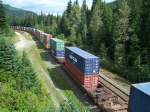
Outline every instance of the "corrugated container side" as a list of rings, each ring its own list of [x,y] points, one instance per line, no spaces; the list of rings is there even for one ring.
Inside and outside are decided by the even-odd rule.
[[[31,32],[32,35],[34,35],[35,29],[33,28]]]
[[[77,55],[73,50],[70,50],[71,47],[66,47],[65,50],[65,57],[67,61],[68,61],[79,69],[83,74],[87,75],[91,75],[91,74],[95,75],[99,74],[99,58],[94,58],[96,57],[90,58],[85,58],[81,57],[78,53]]]
[[[65,53],[64,51],[57,51],[53,49],[51,51],[54,56],[57,57],[64,57]]]
[[[52,38],[50,43],[52,47],[52,48],[58,51],[64,51],[65,47],[64,49],[64,41],[62,41],[58,39],[53,38],[53,40]]]
[[[36,29],[34,29],[33,35],[36,36]]]
[[[49,49],[51,48],[50,41],[51,41],[52,35],[48,34],[45,41],[45,46],[48,50]]]
[[[42,33],[40,35],[40,41],[48,50],[50,48],[50,44],[49,44],[52,37],[50,34]]]
[[[66,61],[65,62],[65,66],[66,70],[67,70],[72,73],[70,74],[73,79],[82,86],[88,91],[95,91],[98,85],[99,77],[98,75],[92,75],[94,74],[88,75],[87,76],[83,74],[80,70],[70,63]]]
[[[149,94],[148,94],[141,90],[137,87],[136,86],[132,86],[131,89],[129,103],[129,112],[150,112],[150,82],[147,86],[147,83],[144,84],[143,82],[144,85],[142,85],[143,87],[141,88],[145,89],[146,87],[149,92]],[[145,88],[144,86],[145,84]]]
[[[40,31],[36,30],[35,32],[35,36],[37,37],[38,40],[40,37]]]

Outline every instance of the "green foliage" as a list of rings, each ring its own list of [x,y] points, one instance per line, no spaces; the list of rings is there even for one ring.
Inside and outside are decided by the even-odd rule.
[[[102,8],[103,4],[101,0],[96,0],[93,5],[94,5],[93,8],[93,9],[91,13],[91,17],[89,27],[89,34],[90,36],[89,41],[90,39],[93,47],[93,49],[95,52],[99,51],[102,44],[101,42],[102,40],[102,35],[103,25],[102,16],[103,10]]]
[[[6,33],[5,32],[6,28],[8,28],[6,23],[5,10],[3,6],[3,4],[1,0],[0,1],[0,34]]]
[[[112,29],[113,25],[112,27],[113,23],[113,13],[112,9],[108,6],[105,5],[103,15],[104,29],[104,33],[103,31],[104,35],[103,39],[106,49],[106,55],[110,60],[114,60],[114,53],[115,51],[114,52],[115,48],[114,50],[115,45],[115,41],[112,34],[113,28]]]
[[[68,4],[68,6],[65,12],[64,13],[63,18],[62,16],[62,20],[60,26],[62,28],[60,28],[63,33],[64,31],[65,36],[69,38],[67,39],[73,43],[75,43],[79,45],[81,42],[82,41],[78,41],[81,39],[80,31],[81,15],[81,11],[80,7],[78,3],[78,1],[75,1],[73,4],[72,6],[72,4],[71,0]]]
[[[114,19],[113,34],[115,41],[115,61],[116,63],[122,65],[120,64],[124,64],[125,66],[126,62],[126,46],[125,46],[127,41],[128,41],[129,36],[128,36],[129,20],[129,16],[130,12],[129,7],[126,1],[127,0],[119,0],[118,2],[117,13],[113,16],[115,16]]]
[[[88,10],[86,3],[86,0],[84,0],[82,5],[81,12],[81,30],[80,28],[82,40],[80,40],[81,42],[81,44],[86,44],[87,42],[86,43],[87,39],[87,35],[88,31],[87,23],[88,15],[87,17],[88,12],[87,14]]]
[[[83,107],[77,102],[76,102],[75,98],[71,95],[69,95],[69,98],[64,101],[61,105],[60,112],[89,112],[91,111],[87,108]]]
[[[65,39],[64,34],[59,34],[61,35],[57,35],[57,38],[63,40]]]
[[[47,111],[54,111],[53,105],[50,97],[42,86],[35,73],[31,65],[29,60],[27,60],[26,55],[27,54],[23,53],[23,57],[21,58],[17,56],[16,51],[11,41],[7,41],[11,38],[2,36],[0,38],[0,109],[4,111],[4,112],[8,112],[17,111],[15,112],[26,111],[40,112]]]
[[[141,55],[140,59],[141,57],[141,64],[144,65],[142,64],[146,64],[150,65],[150,34],[149,36],[150,32],[149,33],[150,29],[150,2],[149,0],[146,0],[142,1],[142,10],[141,14],[140,29],[140,33],[141,31],[140,36],[140,43]]]

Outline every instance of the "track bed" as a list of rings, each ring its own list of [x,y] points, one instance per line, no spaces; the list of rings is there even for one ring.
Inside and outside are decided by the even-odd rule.
[[[71,74],[71,71],[68,70],[65,66],[66,65],[63,65],[63,69],[68,73],[69,77],[70,77],[79,85],[81,89],[87,93],[90,98],[91,96],[91,98],[93,101],[97,106],[97,110],[100,112],[127,112],[128,105],[127,101],[128,103],[128,95],[126,96],[127,98],[124,98],[124,95],[127,95],[122,91],[120,90],[122,89],[115,87],[117,86],[112,84],[114,83],[111,83],[105,79],[104,78],[100,78],[99,86],[97,87],[96,91],[91,92],[91,91],[86,90],[86,88],[80,84],[78,80],[77,80],[69,74]],[[110,89],[111,88],[113,89]],[[118,93],[120,94],[117,94]]]

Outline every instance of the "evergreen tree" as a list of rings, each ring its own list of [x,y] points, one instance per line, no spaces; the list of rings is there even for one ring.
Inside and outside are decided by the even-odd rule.
[[[61,33],[64,33],[67,38],[70,34],[69,29],[70,22],[68,17],[67,16],[67,12],[65,11],[63,15],[60,23],[60,27]]]
[[[66,13],[67,11],[67,16],[69,16],[71,12],[72,8],[72,1],[70,0],[68,3]]]
[[[93,0],[91,11],[93,12],[94,9],[96,4],[97,4],[98,0]]]
[[[12,43],[9,43],[11,42],[7,40],[2,37],[0,40],[0,66],[1,70],[2,68],[8,71],[9,71],[13,72],[17,67],[16,63],[17,65],[17,63],[15,55],[16,53],[15,49]]]
[[[102,29],[103,25],[102,17],[103,9],[102,4],[103,4],[101,0],[96,0],[96,4],[94,1],[95,8],[93,5],[93,9],[91,13],[91,17],[89,27],[89,39],[87,40],[91,40],[91,42],[89,41],[93,47],[94,52],[95,51],[99,51],[101,43],[100,40],[101,42],[101,36],[100,38],[101,34],[99,34],[103,32],[99,30],[101,30]]]
[[[79,35],[80,31],[81,17],[81,10],[79,5],[78,0],[76,0],[73,5],[70,18],[71,22],[71,26],[69,27],[73,30],[71,31],[74,31],[74,34],[70,34],[75,36],[75,43],[79,45],[80,42],[76,40],[79,40],[77,39],[81,40],[81,35]]]
[[[146,64],[150,65],[150,1],[148,0],[143,0],[142,5],[141,19],[140,30],[140,41],[141,57],[141,64]]]
[[[67,38],[69,36],[71,32],[70,33],[71,29],[70,31],[71,27],[70,29],[71,25],[72,20],[71,22],[72,16],[71,17],[72,13],[71,15],[72,9],[72,1],[70,0],[68,3],[66,11],[65,10],[61,20],[60,25],[61,29],[60,27],[62,33],[64,33]]]
[[[81,10],[79,5],[78,0],[76,0],[73,4],[73,6],[71,1],[69,1],[66,11],[64,13],[60,23],[61,29],[61,30],[65,35],[65,36],[69,37],[69,39],[70,41],[75,43],[78,44],[81,42],[77,41],[78,39],[81,40],[80,30],[81,18]]]
[[[127,50],[127,62],[128,66],[137,66],[141,63],[139,61],[140,53],[139,46],[140,48],[139,43],[139,34],[138,34],[140,30],[139,31],[140,27],[140,19],[141,5],[141,1],[143,0],[130,0],[129,1],[128,0],[129,4],[131,10],[130,13],[129,22],[130,26],[129,31],[129,39],[126,43],[128,47],[126,48]]]
[[[104,35],[103,39],[104,39],[105,46],[107,49],[107,51],[106,52],[109,59],[114,60],[114,48],[115,44],[114,39],[112,34],[112,30],[113,18],[113,14],[112,9],[108,6],[106,5],[108,4],[105,4],[104,9],[103,16],[104,30]]]
[[[5,27],[6,29],[6,23],[5,10],[3,6],[3,4],[1,0],[0,1],[0,33],[3,33],[1,32]]]
[[[82,5],[81,12],[81,29],[80,29],[82,37],[82,43],[85,44],[86,44],[88,40],[87,39],[87,29],[88,31],[87,26],[87,13],[88,9],[86,4],[86,0],[84,0]]]
[[[126,65],[126,42],[127,42],[129,38],[128,34],[129,24],[129,16],[130,12],[129,7],[126,0],[118,0],[117,3],[118,1],[117,11],[114,16],[114,23],[113,30],[114,28],[113,33],[113,34],[115,41],[115,60],[117,64],[122,65]]]

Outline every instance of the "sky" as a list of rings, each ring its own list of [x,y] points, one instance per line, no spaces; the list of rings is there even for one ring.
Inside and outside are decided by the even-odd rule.
[[[66,8],[67,4],[69,0],[4,0],[2,1],[6,4],[8,4],[15,7],[20,8],[31,11],[38,13],[42,12],[41,11],[46,14],[50,13],[51,14],[62,14],[63,12]],[[91,7],[92,3],[93,0],[87,0],[87,3],[88,7]],[[78,0],[80,4],[81,5],[83,1],[84,0]],[[115,0],[106,0],[104,1],[109,2],[113,1]],[[71,0],[74,1],[76,0]]]

